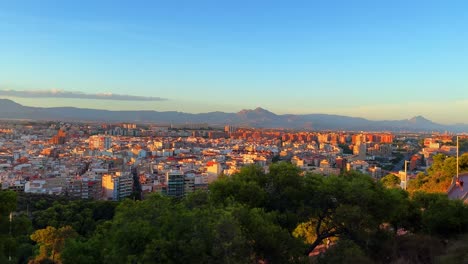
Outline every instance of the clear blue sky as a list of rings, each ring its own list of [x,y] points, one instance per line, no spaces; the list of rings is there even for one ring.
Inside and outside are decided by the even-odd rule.
[[[400,119],[421,115],[442,123],[468,122],[468,1],[396,1],[352,1],[348,0],[268,1],[255,0],[215,1],[192,0],[182,1],[120,1],[16,0],[0,2],[0,89],[23,90],[58,90],[88,93],[110,93],[168,98],[166,101],[126,101],[50,98],[11,98],[16,101],[28,105],[50,106],[67,105],[113,109],[145,109],[202,112],[221,110],[230,112],[260,106],[277,113],[331,113],[366,117],[372,119]]]

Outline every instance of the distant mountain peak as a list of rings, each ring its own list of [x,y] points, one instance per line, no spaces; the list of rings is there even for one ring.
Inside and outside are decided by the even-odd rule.
[[[0,98],[0,104],[4,106],[22,106],[22,105],[15,102],[9,99]]]
[[[277,115],[270,111],[260,107],[258,107],[254,109],[255,112],[264,114],[275,115]]]
[[[420,115],[419,115],[417,116],[416,116],[408,120],[409,122],[414,123],[433,123],[433,122],[426,118]]]
[[[26,107],[13,101],[9,99],[1,99],[0,97],[0,111],[7,112],[16,111],[20,111],[25,109]]]
[[[244,109],[237,113],[240,114],[250,114],[267,115],[275,115],[276,117],[276,114],[272,113],[272,112],[265,109],[261,107],[258,107],[254,109]]]
[[[174,111],[159,112],[155,111],[118,111],[64,107],[52,107],[54,108],[24,106],[8,99],[0,99],[0,119],[58,120],[100,121],[111,122],[154,122],[163,124],[180,123],[208,123],[214,125],[235,125],[273,128],[277,127],[298,129],[303,128],[318,130],[386,131],[453,131],[468,132],[468,125],[463,124],[455,125],[444,125],[433,122],[422,116],[416,116],[410,119],[374,121],[361,118],[355,118],[344,116],[321,114],[310,114],[304,115],[284,114],[278,115],[260,107],[253,109],[245,109],[237,113],[213,112],[209,113],[193,114]]]

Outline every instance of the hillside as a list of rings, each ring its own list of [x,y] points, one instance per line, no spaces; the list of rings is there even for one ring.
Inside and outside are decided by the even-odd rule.
[[[299,115],[287,114],[279,115],[259,107],[253,110],[247,109],[242,110],[237,113],[213,112],[194,114],[175,111],[163,111],[165,112],[143,110],[139,111],[115,111],[69,107],[55,107],[49,108],[24,106],[7,99],[0,99],[0,118],[7,119],[56,120],[92,121],[125,122],[123,121],[184,124],[189,123],[208,123],[212,125],[233,125],[266,128],[278,128],[327,130],[385,131],[411,131],[415,132],[430,131],[442,131],[463,132],[468,131],[468,125],[461,124],[453,125],[444,125],[435,123],[421,116],[403,120],[394,120],[374,121],[362,118],[336,115],[320,114],[309,114]]]

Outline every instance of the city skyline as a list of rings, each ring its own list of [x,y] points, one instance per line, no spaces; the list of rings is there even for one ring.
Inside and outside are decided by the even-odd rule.
[[[283,4],[260,1],[254,2],[217,3],[213,1],[168,3],[134,2],[81,1],[76,3],[16,1],[0,3],[0,41],[0,54],[4,63],[0,65],[0,90],[27,91],[63,91],[68,93],[111,94],[158,98],[165,100],[132,101],[57,97],[48,98],[4,96],[24,105],[35,106],[69,106],[117,110],[172,110],[195,113],[216,111],[233,112],[261,107],[278,114],[298,114],[321,113],[363,117],[373,120],[404,119],[419,115],[442,124],[468,123],[462,113],[468,111],[467,81],[464,75],[467,71],[468,41],[464,29],[468,22],[462,11],[468,7],[463,1],[438,2],[434,1],[394,1],[385,4],[363,1],[299,2]]]

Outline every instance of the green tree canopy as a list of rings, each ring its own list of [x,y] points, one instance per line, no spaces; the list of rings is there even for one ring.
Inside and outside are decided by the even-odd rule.
[[[414,194],[413,202],[418,210],[421,214],[421,230],[430,235],[434,235],[445,238],[462,234],[468,231],[468,207],[458,200],[452,200],[448,199],[447,195],[418,192]]]
[[[17,195],[15,192],[11,191],[1,191],[0,189],[0,217],[8,215],[16,210],[17,202]]]
[[[301,173],[294,165],[283,162],[272,164],[266,173],[258,166],[246,166],[238,174],[223,177],[211,184],[208,191],[198,191],[181,198],[171,198],[159,195],[150,195],[141,201],[126,200],[116,203],[82,201],[56,202],[47,201],[32,214],[36,230],[32,237],[40,249],[35,260],[69,263],[284,263],[309,263],[309,253],[326,247],[326,241],[332,241],[326,253],[313,260],[323,263],[355,262],[400,263],[433,263],[437,255],[443,254],[444,246],[441,241],[454,239],[460,234],[468,232],[468,207],[460,202],[447,199],[445,194],[409,193],[399,188],[385,188],[385,181],[377,181],[358,172],[350,171],[338,176],[327,176]],[[24,231],[14,231],[14,239],[4,235],[6,225],[0,220],[0,246],[13,244],[17,251],[24,251],[22,260],[27,258],[31,243],[26,235],[31,233],[26,217],[18,218],[18,226],[25,225]],[[78,235],[57,234],[66,225],[78,230]],[[434,170],[444,171],[447,158],[439,157]],[[396,184],[396,180],[388,177],[391,187]],[[0,253],[0,261],[5,260]]]
[[[383,185],[388,188],[398,188],[400,187],[401,179],[397,176],[393,174],[389,174],[380,179],[380,180]]]
[[[40,249],[40,254],[36,257],[35,261],[42,261],[46,259],[50,260],[54,263],[61,263],[61,258],[60,254],[65,246],[65,241],[70,238],[76,237],[77,235],[73,228],[69,226],[62,227],[57,229],[53,227],[49,226],[44,229],[40,229],[35,231],[31,236],[31,240],[35,241],[39,245]]]
[[[412,192],[419,191],[423,191],[431,193],[446,193],[447,190],[451,183],[453,178],[456,174],[456,157],[448,157],[443,154],[438,154],[433,157],[433,163],[431,167],[427,170],[427,173],[421,173],[417,175],[416,179],[409,181],[408,186],[408,191]],[[468,171],[468,153],[461,155],[459,161],[459,173]]]

